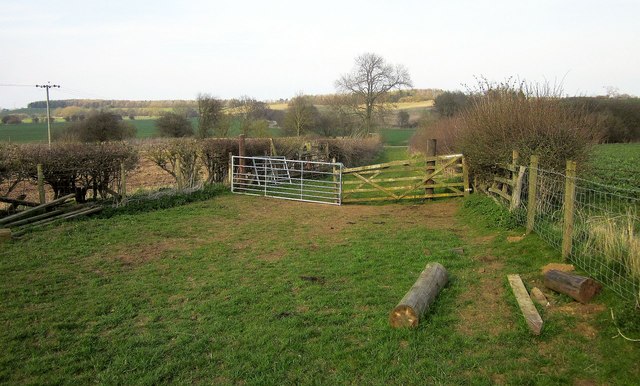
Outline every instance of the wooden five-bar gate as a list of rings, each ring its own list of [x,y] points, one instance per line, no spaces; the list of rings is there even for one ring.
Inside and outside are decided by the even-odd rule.
[[[349,203],[392,200],[417,199],[464,196],[470,192],[467,166],[462,154],[447,155],[424,157],[351,168],[342,169],[342,203]]]

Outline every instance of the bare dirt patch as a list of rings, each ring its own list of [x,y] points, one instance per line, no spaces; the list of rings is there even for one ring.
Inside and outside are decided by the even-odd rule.
[[[504,288],[502,279],[504,264],[494,256],[484,255],[474,258],[482,262],[479,280],[473,280],[457,301],[461,306],[458,313],[460,321],[457,327],[458,331],[468,336],[479,335],[485,335],[496,336],[509,326],[510,310],[504,299]]]
[[[189,246],[180,239],[166,240],[134,245],[123,246],[120,250],[110,253],[110,258],[121,261],[125,265],[129,265],[133,266],[157,259],[163,256],[167,251],[184,251],[189,249]]]

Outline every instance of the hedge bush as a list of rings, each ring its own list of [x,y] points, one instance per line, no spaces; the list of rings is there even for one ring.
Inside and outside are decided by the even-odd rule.
[[[120,178],[121,162],[125,164],[125,169],[130,170],[136,166],[138,159],[138,153],[132,146],[119,142],[84,144],[76,143],[60,143],[49,145],[22,145],[11,148],[9,153],[13,160],[9,173],[12,185],[25,180],[37,181],[37,164],[43,164],[44,182],[52,188],[55,198],[75,192],[77,201],[81,202],[85,201],[88,190],[92,190],[94,200],[99,195],[105,199],[109,193],[110,186]]]
[[[509,163],[513,150],[518,150],[522,160],[528,160],[531,154],[539,155],[541,168],[563,171],[567,160],[581,162],[586,160],[592,144],[597,143],[600,137],[600,131],[597,120],[584,108],[567,106],[561,102],[560,92],[545,85],[535,85],[502,83],[498,85],[486,83],[481,94],[473,96],[471,105],[460,114],[460,124],[457,142],[460,149],[466,156],[471,172],[482,181],[489,181],[497,163]]]

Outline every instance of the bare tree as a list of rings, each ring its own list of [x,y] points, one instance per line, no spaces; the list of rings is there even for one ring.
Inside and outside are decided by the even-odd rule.
[[[316,125],[318,118],[318,111],[307,96],[299,94],[289,102],[287,111],[284,118],[284,127],[287,133],[294,134],[298,136],[312,129]]]
[[[374,53],[366,53],[355,58],[355,66],[350,73],[342,75],[335,83],[336,88],[341,92],[353,94],[359,101],[355,108],[355,112],[362,118],[364,134],[369,134],[374,126],[374,114],[384,112],[386,97],[390,90],[406,87],[412,87],[412,82],[407,69],[401,65],[394,66],[385,62],[384,58]]]
[[[197,135],[201,138],[209,137],[217,126],[223,116],[223,108],[224,106],[222,101],[207,94],[198,94],[197,100],[199,120],[198,121],[198,126]]]

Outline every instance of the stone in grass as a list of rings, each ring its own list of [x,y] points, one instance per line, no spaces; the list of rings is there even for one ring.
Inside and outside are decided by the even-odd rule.
[[[575,271],[575,267],[571,264],[554,263],[550,263],[542,267],[542,273],[543,275],[547,273],[548,271],[553,270],[557,270],[563,272],[571,272]]]
[[[452,252],[459,255],[463,255],[464,253],[464,249],[461,247],[456,247],[451,249]]]

